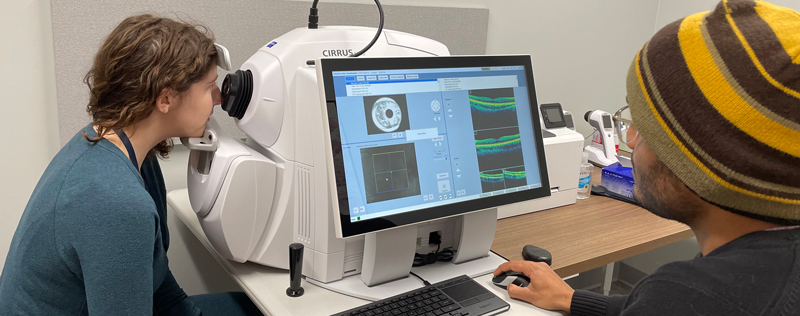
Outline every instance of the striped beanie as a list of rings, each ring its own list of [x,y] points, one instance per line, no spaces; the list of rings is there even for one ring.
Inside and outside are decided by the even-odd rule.
[[[627,84],[628,99],[634,124],[658,158],[691,190],[706,201],[727,210],[757,218],[775,219],[788,222],[800,221],[800,16],[798,12],[762,1],[724,0],[713,11],[694,14],[664,27],[638,52],[628,73]]]

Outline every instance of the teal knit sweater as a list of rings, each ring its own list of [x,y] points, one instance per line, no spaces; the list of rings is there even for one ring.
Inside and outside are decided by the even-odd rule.
[[[27,205],[14,236],[0,279],[0,315],[200,315],[199,311],[176,283],[169,269],[166,253],[168,242],[164,182],[156,158],[150,157],[144,162],[141,175],[121,150],[106,139],[92,144],[78,132],[58,153],[44,172]],[[83,129],[91,137],[97,135],[90,125]]]

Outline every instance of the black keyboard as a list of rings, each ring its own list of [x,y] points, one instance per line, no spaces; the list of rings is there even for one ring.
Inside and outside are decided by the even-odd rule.
[[[413,316],[468,315],[472,316],[485,315],[495,315],[506,311],[511,307],[504,301],[466,275],[450,279],[417,289],[332,315],[337,316]]]

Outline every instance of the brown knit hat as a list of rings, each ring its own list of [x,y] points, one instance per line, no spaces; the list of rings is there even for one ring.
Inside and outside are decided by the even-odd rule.
[[[664,27],[639,51],[629,71],[627,82],[628,99],[634,124],[658,158],[690,189],[706,201],[731,211],[786,220],[800,220],[800,16],[798,12],[762,1],[724,0],[713,11],[694,14]]]

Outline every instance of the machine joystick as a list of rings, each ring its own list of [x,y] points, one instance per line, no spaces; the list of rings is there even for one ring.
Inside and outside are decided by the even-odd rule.
[[[303,262],[304,245],[300,243],[293,243],[289,245],[289,257],[290,287],[286,289],[286,294],[291,297],[298,297],[304,295],[304,290],[301,286],[301,282]]]

